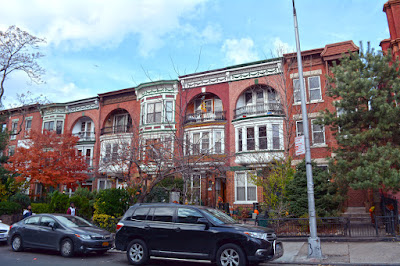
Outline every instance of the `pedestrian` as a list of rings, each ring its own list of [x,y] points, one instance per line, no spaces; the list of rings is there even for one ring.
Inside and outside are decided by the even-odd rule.
[[[76,210],[75,206],[73,202],[72,203],[71,201],[70,206],[67,211],[67,214],[74,216],[76,216]]]
[[[26,208],[23,212],[23,218],[24,218],[28,217],[32,215],[32,212],[31,205],[28,205],[27,210]]]

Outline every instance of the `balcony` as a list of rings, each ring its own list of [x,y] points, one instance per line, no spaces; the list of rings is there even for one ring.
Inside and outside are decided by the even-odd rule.
[[[120,126],[105,127],[101,129],[101,135],[117,134],[120,133],[131,133],[132,131],[132,125],[118,125]]]
[[[246,116],[265,115],[283,115],[284,113],[282,109],[282,104],[278,103],[264,103],[260,104],[244,106],[240,107],[234,110],[234,119],[248,117]]]
[[[190,123],[199,123],[213,121],[225,121],[226,119],[226,111],[218,111],[214,112],[198,112],[190,114],[186,114],[185,119],[185,124]]]
[[[95,133],[90,131],[80,131],[82,132],[74,133],[73,134],[73,135],[79,137],[79,141],[95,141]]]

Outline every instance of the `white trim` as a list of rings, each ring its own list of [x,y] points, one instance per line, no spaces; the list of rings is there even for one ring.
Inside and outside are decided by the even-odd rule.
[[[258,196],[257,189],[258,187],[254,184],[253,184],[249,186],[249,174],[257,174],[255,173],[257,172],[248,170],[246,171],[236,171],[234,174],[234,191],[235,199],[234,204],[251,204],[255,202],[257,202]],[[238,174],[244,174],[245,180],[244,186],[245,190],[245,198],[246,200],[238,200],[237,197],[238,196],[237,193]],[[249,187],[255,187],[255,200],[247,200],[248,196],[247,193]]]
[[[303,76],[305,77],[315,75],[322,75],[322,70],[320,69],[316,70],[310,71],[303,71]],[[292,73],[291,75],[290,73],[290,78],[292,79],[300,77],[298,73]]]

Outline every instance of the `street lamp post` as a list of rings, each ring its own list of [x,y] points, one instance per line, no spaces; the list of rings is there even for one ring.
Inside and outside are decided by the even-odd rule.
[[[309,214],[310,236],[308,239],[308,258],[322,258],[322,253],[321,249],[320,240],[317,235],[316,216],[314,194],[314,187],[312,171],[311,158],[309,135],[308,116],[307,117],[306,97],[303,79],[303,71],[301,53],[300,45],[296,12],[294,0],[292,0],[293,6],[293,12],[295,33],[297,53],[298,73],[299,77],[301,104],[303,127],[304,138],[305,144],[305,159],[306,167],[307,183],[308,205]]]

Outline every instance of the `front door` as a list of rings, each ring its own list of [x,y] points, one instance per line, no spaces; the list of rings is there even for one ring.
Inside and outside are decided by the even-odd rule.
[[[191,253],[194,257],[201,258],[208,258],[209,254],[211,253],[211,249],[215,246],[215,240],[213,232],[207,228],[205,224],[201,224],[197,223],[198,219],[204,217],[200,212],[196,210],[191,208],[182,207],[178,208],[176,222],[174,225],[174,238],[177,241],[173,241],[174,251],[178,252]]]
[[[149,241],[148,245],[150,250],[160,252],[171,251],[171,243],[174,242],[173,233],[173,223],[172,225],[174,213],[176,209],[175,207],[157,207],[150,210],[149,214],[147,216],[149,231],[151,235],[149,237]]]
[[[57,225],[55,220],[53,218],[45,216],[42,216],[39,227],[38,238],[38,243],[45,248],[56,249],[59,237],[58,238],[59,233],[56,228]]]

